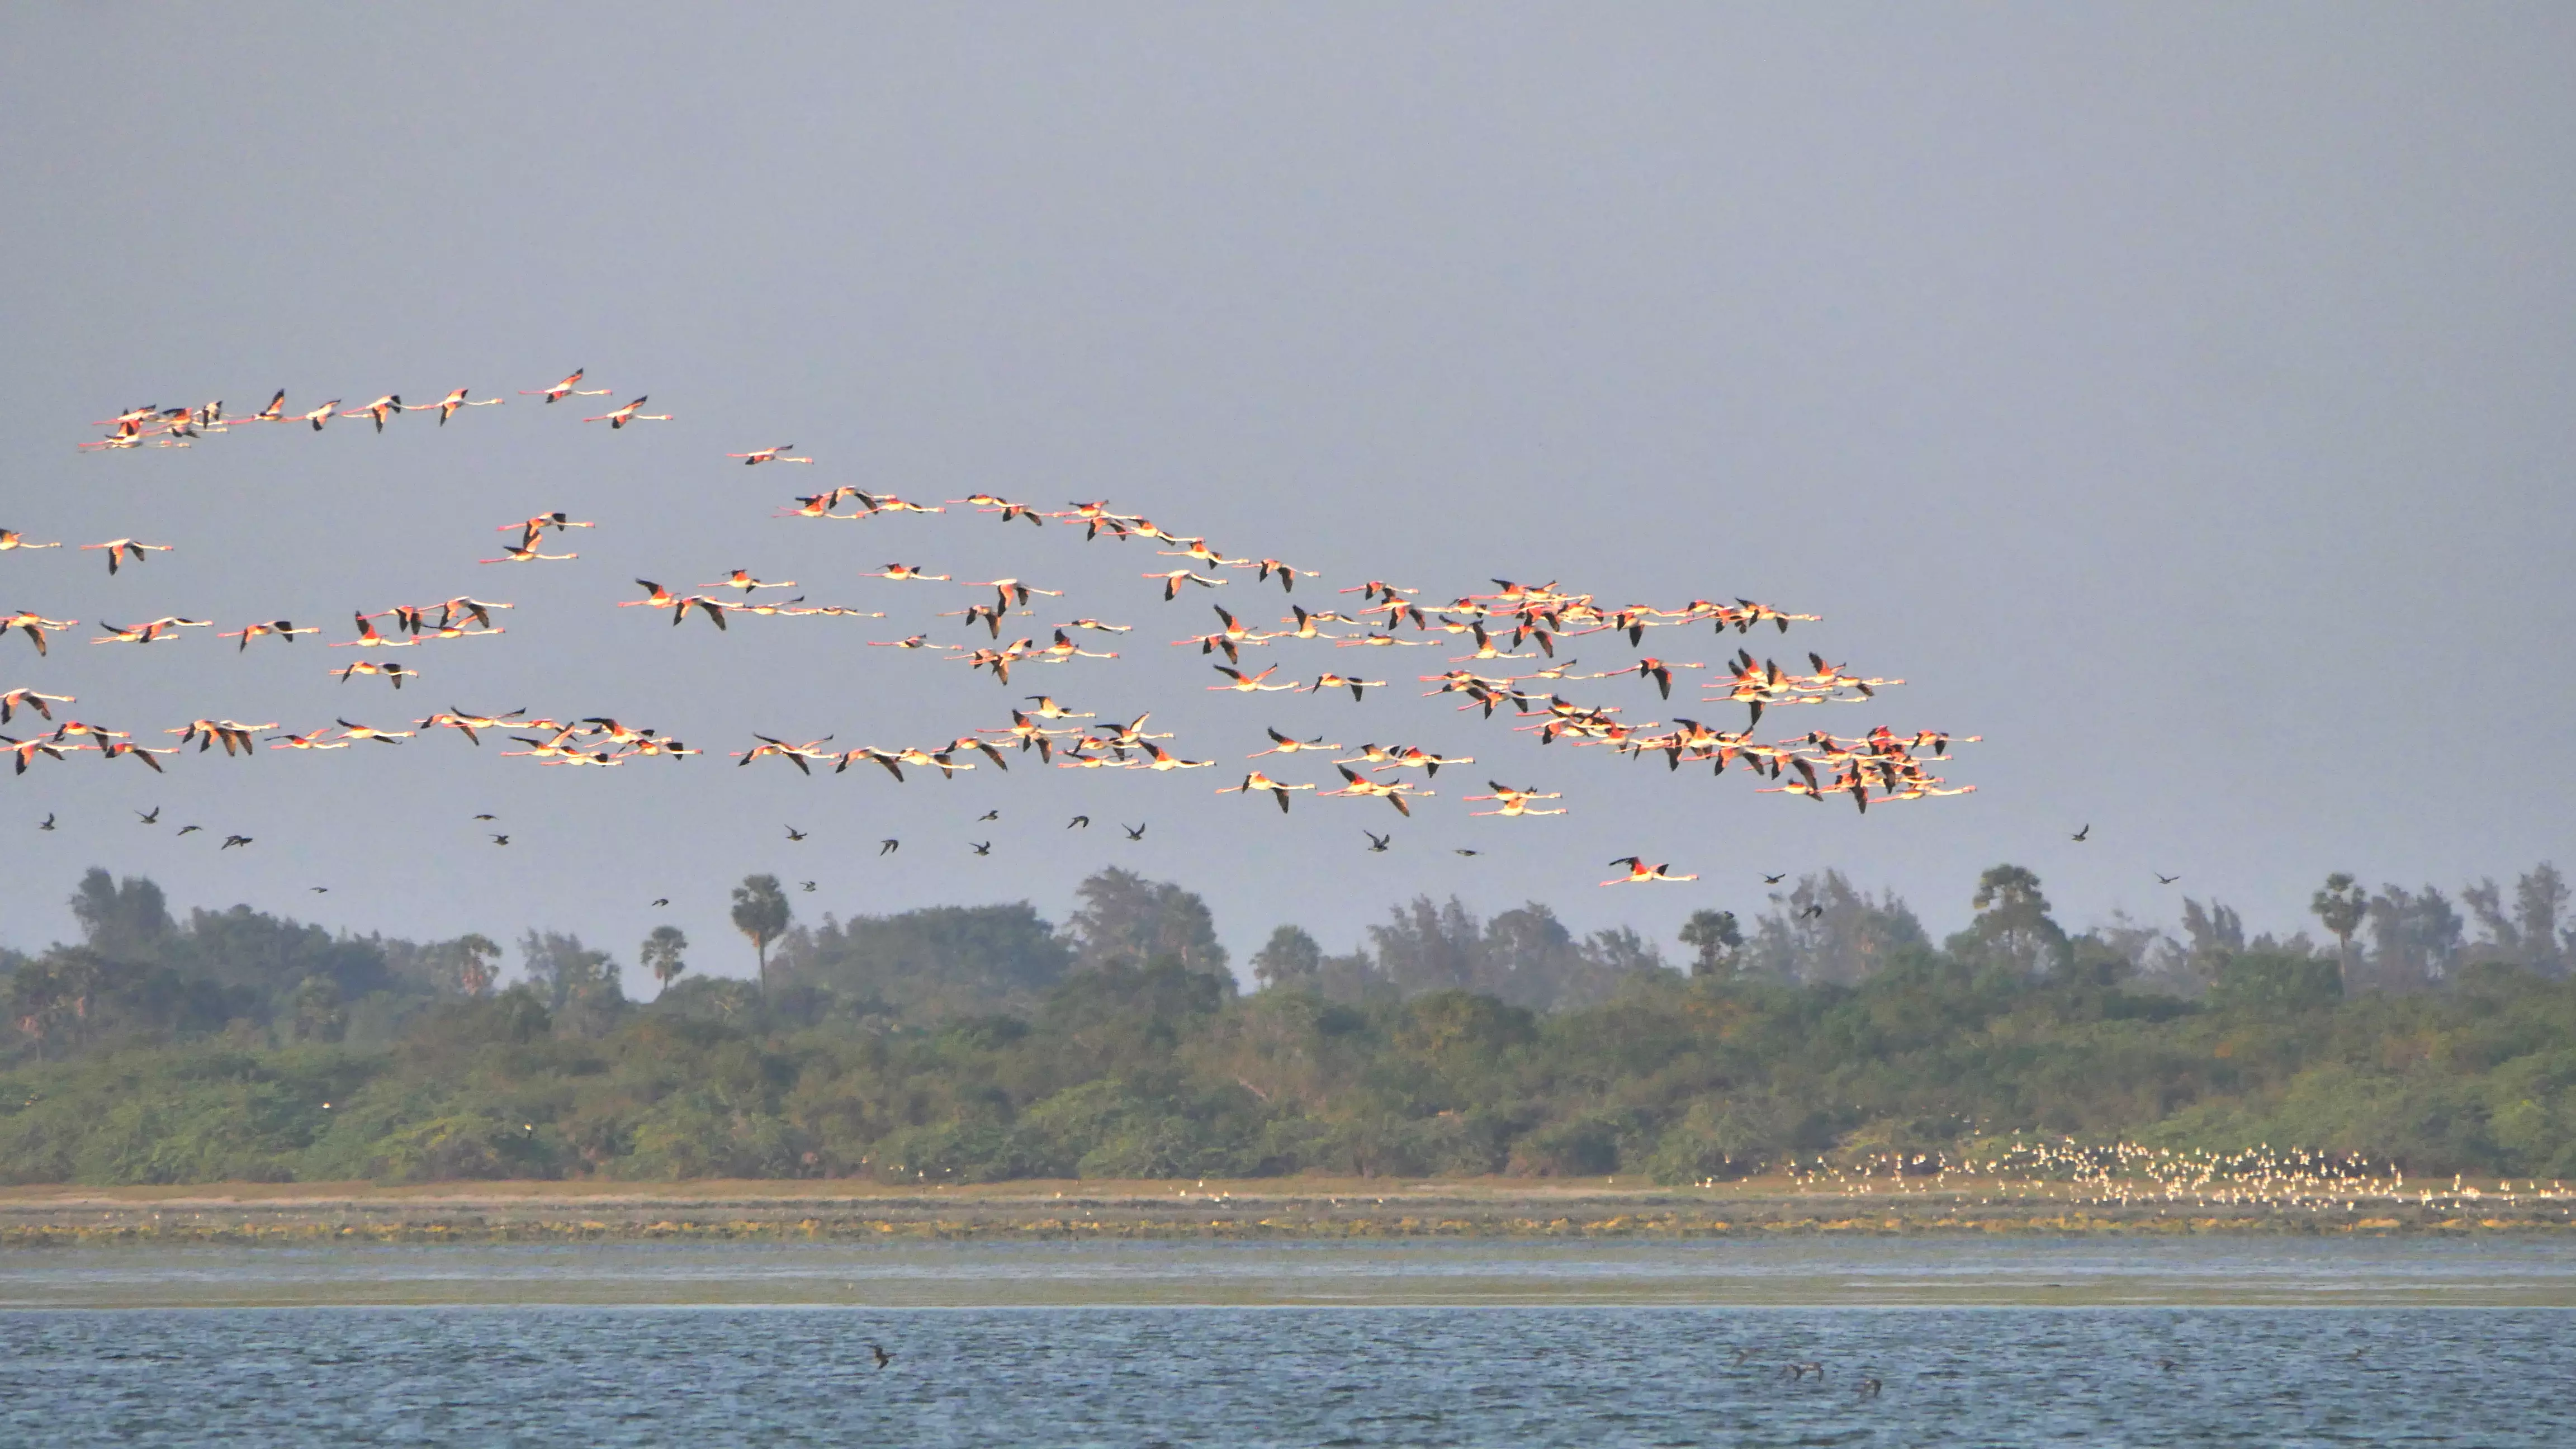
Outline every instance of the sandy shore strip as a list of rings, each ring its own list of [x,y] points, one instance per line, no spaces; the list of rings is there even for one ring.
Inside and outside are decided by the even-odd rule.
[[[1068,1240],[1641,1239],[1790,1234],[2400,1234],[2557,1233],[2576,1229],[2576,1191],[2502,1182],[2407,1194],[2182,1197],[2064,1185],[2006,1189],[1815,1191],[1777,1178],[1689,1188],[1517,1179],[1411,1181],[1290,1178],[1224,1182],[1019,1182],[931,1187],[850,1181],[482,1182],[389,1187],[365,1183],[223,1184],[107,1188],[40,1186],[0,1189],[0,1248],[136,1243],[308,1243],[331,1238],[407,1242],[731,1240]]]

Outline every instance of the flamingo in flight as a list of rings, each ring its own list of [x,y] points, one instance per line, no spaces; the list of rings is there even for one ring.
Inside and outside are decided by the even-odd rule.
[[[1669,864],[1646,865],[1637,855],[1612,860],[1608,864],[1627,867],[1627,875],[1598,883],[1604,887],[1626,883],[1681,882],[1694,881],[1699,878],[1697,874],[1674,875],[1669,873]]]
[[[583,379],[586,369],[576,369],[573,373],[550,387],[538,390],[520,390],[520,395],[537,395],[543,397],[546,404],[550,405],[566,396],[610,396],[610,390],[580,390],[577,386]]]
[[[460,409],[466,407],[500,405],[505,403],[507,399],[498,397],[472,401],[467,400],[469,389],[459,387],[431,406],[439,413],[439,422],[442,427]]]
[[[372,417],[377,433],[383,432],[386,417],[406,411],[398,394],[387,394],[359,409],[339,415],[344,418]]]
[[[48,721],[52,719],[49,703],[76,703],[76,697],[46,694],[27,687],[19,687],[0,694],[0,725],[7,725],[19,708],[31,708]]]
[[[46,637],[47,632],[60,632],[76,625],[78,620],[59,621],[49,619],[29,611],[21,611],[8,615],[0,615],[0,635],[12,629],[22,630],[35,646],[41,657],[50,654]]]
[[[639,413],[641,406],[649,399],[645,396],[638,397],[606,414],[585,418],[582,422],[601,421],[610,421],[613,430],[620,429],[631,422],[648,420],[657,421],[673,420],[671,415],[647,415]]]
[[[1255,770],[1247,775],[1241,784],[1235,787],[1223,787],[1216,793],[1250,793],[1257,790],[1268,791],[1274,795],[1282,813],[1288,813],[1290,806],[1289,794],[1293,791],[1314,789],[1311,784],[1289,785],[1273,780],[1261,771]]]
[[[107,550],[108,571],[112,576],[119,572],[121,559],[129,555],[138,564],[144,560],[147,551],[164,552],[173,550],[175,546],[142,543],[129,538],[122,538],[100,543],[80,545],[82,551]]]

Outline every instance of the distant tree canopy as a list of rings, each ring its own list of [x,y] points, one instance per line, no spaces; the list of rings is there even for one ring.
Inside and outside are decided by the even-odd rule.
[[[1119,959],[1137,963],[1166,956],[1196,971],[1223,971],[1228,955],[1217,939],[1211,915],[1201,898],[1173,884],[1148,882],[1133,873],[1113,867],[1093,875],[1076,889],[1081,904],[1066,928],[1077,966],[1094,967]]]
[[[1258,991],[1242,994],[1204,901],[1179,885],[1104,870],[1060,930],[1025,902],[794,922],[774,881],[746,880],[740,926],[767,968],[767,984],[684,974],[685,936],[657,928],[636,958],[665,988],[649,1005],[627,999],[620,962],[567,933],[519,932],[515,978],[490,936],[419,942],[329,932],[241,907],[176,916],[151,881],[89,871],[72,897],[82,940],[0,957],[0,1180],[115,1183],[253,1179],[864,1175],[893,1181],[1284,1173],[1635,1173],[1672,1183],[1745,1173],[1790,1153],[1959,1149],[2007,1129],[2228,1149],[2264,1142],[2391,1156],[2411,1171],[2576,1177],[2576,945],[2565,882],[2549,867],[2459,893],[2331,880],[2316,899],[2331,945],[2255,935],[2220,901],[2185,899],[2178,934],[2125,921],[2075,934],[2058,924],[2036,875],[2001,865],[1976,883],[1971,924],[1936,949],[1905,904],[1824,872],[1774,896],[1748,933],[1729,912],[1697,911],[1681,931],[1687,974],[1630,929],[1574,933],[1537,901],[1483,919],[1458,900],[1404,902],[1348,953],[1281,923],[1247,964]]]
[[[1032,1011],[1072,965],[1075,950],[1028,903],[976,907],[937,906],[888,916],[856,916],[790,932],[780,945],[779,956],[786,979],[827,988],[840,998],[911,1020],[937,1020],[980,1013]]]

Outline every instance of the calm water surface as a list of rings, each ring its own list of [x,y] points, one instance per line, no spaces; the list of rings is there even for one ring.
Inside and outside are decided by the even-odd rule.
[[[1682,1244],[1535,1252],[1509,1245],[1438,1245],[1438,1250],[1191,1245],[1040,1249],[658,1249],[14,1254],[1,1259],[0,1346],[0,1445],[894,1445],[2565,1445],[2576,1439],[2576,1310],[2475,1304],[2561,1297],[2571,1266],[2556,1248],[2232,1242],[2204,1244],[1787,1244],[1716,1259]],[[745,1286],[839,1293],[844,1302],[738,1303]],[[1890,1306],[1964,1280],[1992,1303]],[[1779,1297],[1838,1283],[1842,1297],[1799,1306]],[[1324,1306],[1241,1306],[1226,1295],[1288,1298]],[[194,1306],[266,1295],[277,1307]],[[550,1279],[568,1289],[558,1302],[531,1302]],[[382,1306],[418,1301],[437,1285],[447,1306]],[[1822,1363],[1823,1378],[1785,1373],[1794,1362]],[[870,1342],[896,1355],[877,1370]]]

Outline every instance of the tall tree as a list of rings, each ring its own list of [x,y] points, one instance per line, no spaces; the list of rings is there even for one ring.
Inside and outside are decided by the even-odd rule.
[[[35,1043],[37,1062],[44,1061],[45,1046],[64,1014],[63,984],[57,979],[46,959],[23,961],[10,978],[7,1000],[10,1016],[19,1031]]]
[[[2247,948],[2241,918],[2235,910],[2213,899],[2206,908],[2198,901],[2187,896],[2184,901],[2183,927],[2187,946],[2186,962],[2202,982],[2214,981],[2229,960]]]
[[[2571,901],[2571,888],[2552,863],[2544,862],[2516,880],[2516,918],[2524,938],[2529,965],[2553,974],[2565,972],[2570,953],[2576,953],[2576,927],[2561,928],[2560,921]]]
[[[2559,921],[2569,902],[2569,887],[2553,865],[2544,863],[2517,879],[2510,908],[2492,878],[2463,888],[2462,899],[2481,926],[2480,954],[2510,962],[2554,975],[2564,966],[2564,950]]]
[[[1392,910],[1388,923],[1367,928],[1383,978],[1401,994],[1408,996],[1439,990],[1471,989],[1484,978],[1485,926],[1454,894],[1445,905],[1435,905],[1426,894]]]
[[[1469,989],[1491,994],[1511,1004],[1535,1010],[1547,1010],[1583,973],[1584,964],[1571,932],[1545,904],[1533,901],[1490,918],[1485,924],[1481,949],[1474,954],[1477,973],[1464,983]]]
[[[559,1032],[580,1036],[597,1035],[605,1031],[624,1004],[620,967],[607,952],[588,948],[577,935],[530,930],[521,941],[528,983],[546,1004]]]
[[[84,874],[69,904],[83,931],[85,944],[109,961],[138,961],[154,959],[175,928],[162,890],[149,878],[127,877],[117,882],[104,868],[92,867]]]
[[[1201,897],[1171,882],[1150,882],[1133,873],[1114,867],[1095,873],[1076,888],[1081,905],[1066,925],[1076,948],[1078,967],[1092,968],[1120,960],[1140,963],[1167,956],[1196,971],[1224,971],[1228,955],[1216,938],[1211,914]]]
[[[828,987],[847,1003],[881,1003],[885,1009],[918,1022],[996,1012],[1027,1015],[1066,972],[1074,954],[1052,925],[1026,901],[978,906],[935,906],[883,916],[859,915],[840,922],[827,915],[817,927],[792,929],[776,945],[778,964],[797,980]]]
[[[1695,950],[1691,974],[1696,977],[1712,977],[1732,974],[1738,952],[1744,944],[1744,938],[1734,912],[1702,909],[1693,913],[1681,929],[1678,939]]]
[[[1771,894],[1771,909],[1758,921],[1752,942],[1739,958],[1739,969],[1808,982],[1858,983],[1886,966],[1901,949],[1926,943],[1926,934],[1906,903],[1891,890],[1874,899],[1851,884],[1839,871],[1829,869],[1820,875],[1802,876],[1792,892]]]
[[[690,945],[684,933],[674,925],[664,924],[655,927],[639,949],[639,961],[656,979],[660,989],[667,992],[670,982],[688,968],[683,955]]]
[[[2034,975],[2060,964],[2067,957],[2068,937],[2053,919],[2038,876],[2024,867],[2004,863],[1983,872],[1971,903],[1977,913],[1963,940],[1954,939],[1954,949],[1979,955],[2024,975]]]
[[[1323,959],[1320,944],[1304,929],[1293,924],[1283,924],[1275,929],[1268,941],[1251,959],[1254,975],[1263,988],[1313,988],[1319,983]]]
[[[502,948],[489,938],[477,933],[468,933],[448,943],[454,953],[456,983],[464,995],[479,998],[491,990],[499,977]]]
[[[335,1042],[345,1034],[348,1018],[338,985],[329,976],[306,977],[299,985],[290,1001],[290,1012],[285,1026],[293,1040],[312,1042]]]
[[[2386,989],[2413,990],[2430,986],[2448,976],[2459,955],[2464,923],[2439,889],[2428,884],[2418,893],[2391,884],[2372,896],[2368,904],[2368,922],[2372,938],[2372,970],[2378,984]]]
[[[733,892],[732,923],[755,945],[760,986],[766,993],[768,948],[788,927],[792,919],[792,909],[775,875],[756,874],[747,876]]]
[[[2353,986],[2353,938],[2368,915],[2368,894],[2350,873],[2336,872],[2328,876],[2323,887],[2312,896],[2310,909],[2338,942],[2338,966],[2344,977],[2347,991]]]

